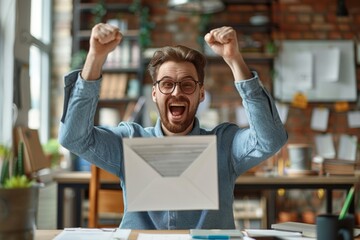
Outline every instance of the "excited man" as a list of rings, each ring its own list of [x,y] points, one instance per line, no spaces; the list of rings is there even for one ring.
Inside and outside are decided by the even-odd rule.
[[[152,99],[156,104],[160,115],[155,126],[145,128],[134,122],[122,122],[116,127],[108,127],[94,126],[93,122],[98,100],[102,73],[102,68],[107,56],[123,40],[118,28],[105,24],[96,24],[92,30],[90,41],[90,47],[84,67],[81,71],[75,71],[68,74],[65,78],[65,103],[63,116],[61,120],[59,137],[60,143],[74,153],[94,164],[118,176],[121,180],[121,186],[123,190],[125,207],[124,214],[120,227],[132,229],[192,229],[196,228],[215,229],[235,229],[232,204],[234,199],[233,193],[236,179],[242,173],[267,159],[281,148],[287,140],[287,134],[279,117],[272,98],[263,87],[256,72],[251,72],[245,63],[239,50],[236,32],[230,27],[223,27],[212,30],[205,35],[205,41],[215,53],[221,56],[231,69],[234,77],[234,83],[242,99],[243,105],[246,110],[250,127],[242,128],[232,123],[223,123],[210,130],[201,128],[198,120],[195,116],[198,106],[204,99],[204,70],[206,63],[205,57],[199,52],[184,46],[164,47],[156,52],[149,64],[148,70],[153,81]],[[129,212],[126,206],[126,190],[124,174],[124,160],[122,139],[126,137],[163,137],[175,135],[216,135],[217,139],[219,198],[219,210],[163,211]]]

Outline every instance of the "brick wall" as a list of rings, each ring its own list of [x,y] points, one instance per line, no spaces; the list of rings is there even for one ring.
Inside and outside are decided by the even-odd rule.
[[[260,13],[268,15],[272,20],[274,24],[271,32],[254,32],[250,34],[253,40],[261,44],[260,49],[264,49],[265,43],[272,40],[295,39],[322,39],[352,39],[360,41],[360,0],[346,0],[349,13],[349,17],[336,17],[336,0],[281,0],[273,2],[271,6],[264,4],[255,5],[251,4],[235,5],[229,6],[225,12],[213,14],[209,21],[209,25],[227,25],[248,23],[251,16]],[[152,42],[151,47],[161,47],[165,45],[172,45],[181,44],[202,50],[199,40],[204,34],[200,29],[202,20],[200,16],[192,14],[185,14],[167,10],[167,0],[143,0],[143,4],[149,7],[151,19],[156,25],[151,34]],[[60,5],[55,0],[54,9],[54,49],[62,49],[53,53],[54,59],[52,92],[53,100],[53,135],[55,136],[61,111],[62,93],[62,76],[69,70],[68,63],[70,59],[70,51],[71,35],[71,22],[72,6],[70,1]],[[321,106],[329,108],[331,112],[328,130],[336,136],[341,133],[353,134],[360,137],[360,130],[348,128],[346,112],[334,112],[334,103],[312,103],[305,109],[301,109],[290,107],[286,127],[289,133],[289,142],[313,142],[313,135],[319,133],[310,129],[310,121],[313,108]],[[230,109],[229,119],[235,122],[235,108],[242,103],[234,90],[232,82],[223,79],[232,79],[231,73],[226,64],[209,62],[206,77],[206,86],[212,97],[211,105],[216,108],[225,106]],[[269,91],[272,92],[272,65],[267,62],[263,63],[248,61],[250,67],[258,71],[262,80]],[[356,71],[359,90],[360,84],[360,66],[356,65]],[[245,35],[239,30],[239,41],[245,41]],[[350,103],[350,110],[356,109],[356,103]]]
[[[252,39],[259,42],[260,46],[257,50],[264,51],[264,47],[267,42],[272,40],[299,39],[323,40],[330,39],[353,39],[360,43],[360,0],[345,0],[349,13],[349,17],[336,17],[336,0],[279,0],[273,2],[272,6],[265,4],[254,5],[250,4],[228,7],[226,12],[214,14],[210,20],[209,24],[225,25],[247,23],[252,15],[260,13],[267,14],[272,20],[274,24],[271,32],[254,32],[250,34]],[[177,13],[168,10],[166,6],[168,0],[143,0],[143,4],[149,6],[151,19],[156,25],[152,33],[152,47],[181,44],[201,50],[202,48],[198,41],[203,35],[200,28],[202,19],[197,15]],[[56,136],[62,110],[63,86],[63,75],[68,72],[71,52],[71,34],[72,0],[55,0],[54,5],[54,42],[52,85],[52,136]],[[336,140],[338,134],[345,133],[355,135],[360,138],[360,129],[349,128],[347,122],[347,112],[334,112],[334,103],[312,103],[305,109],[290,107],[286,127],[289,133],[289,142],[313,142],[314,135],[320,133],[310,129],[310,121],[313,108],[322,106],[330,109],[330,119],[327,131],[334,134]],[[229,119],[235,121],[235,108],[241,105],[241,100],[233,88],[231,72],[225,64],[220,62],[211,62],[208,66],[206,76],[206,88],[212,95],[211,105],[216,108],[225,107],[229,109]],[[267,61],[261,62],[248,61],[250,67],[258,71],[267,89],[272,90],[272,63]],[[356,64],[356,73],[358,81],[358,90],[360,87],[360,66]],[[242,43],[246,41],[244,32],[239,32],[239,39]],[[357,108],[356,103],[350,103],[350,110]],[[282,152],[286,155],[285,147]]]
[[[248,4],[228,6],[226,12],[213,14],[208,24],[225,25],[248,23],[251,16],[258,13],[267,14],[272,19],[273,27],[270,33],[255,32],[250,34],[253,40],[261,42],[262,50],[267,42],[273,40],[277,41],[286,40],[323,40],[352,39],[360,41],[360,0],[345,0],[350,15],[346,17],[336,17],[337,0],[280,0],[273,1],[272,5],[262,4]],[[204,36],[199,29],[201,19],[198,15],[178,13],[166,9],[167,0],[142,0],[151,10],[151,20],[156,23],[156,27],[152,32],[152,47],[160,47],[166,45],[182,44],[202,50],[197,38]],[[345,133],[360,136],[360,129],[349,128],[347,122],[347,112],[334,112],[334,102],[329,103],[310,103],[306,109],[295,108],[290,106],[286,127],[289,133],[289,142],[308,142],[313,143],[315,134],[320,133],[309,128],[313,107],[325,107],[330,109],[329,125],[327,131],[333,134],[336,142],[338,134]],[[241,100],[237,96],[231,81],[224,81],[224,79],[232,79],[231,73],[224,64],[216,64],[210,63],[208,66],[206,84],[208,90],[212,95],[212,107],[218,107],[227,106],[230,111],[230,120],[234,121],[235,108],[241,104]],[[249,61],[250,67],[258,71],[262,80],[267,88],[272,92],[272,63],[260,63]],[[356,74],[360,84],[360,66],[356,64]],[[245,34],[239,31],[239,41],[245,41]],[[357,103],[350,103],[350,110],[354,110]],[[286,156],[286,150],[282,151]]]
[[[199,48],[196,40],[198,36],[198,30],[197,26],[200,20],[199,16],[179,13],[177,12],[169,11],[167,7],[167,0],[143,0],[143,4],[149,7],[151,17],[151,21],[155,23],[156,27],[152,31],[152,47],[162,47],[167,45],[171,45],[182,44],[195,48]]]
[[[349,17],[336,17],[337,1],[333,0],[321,0],[317,1],[303,0],[283,0],[273,4],[274,13],[273,20],[277,26],[273,32],[273,38],[277,40],[289,39],[294,40],[304,39],[311,40],[328,40],[351,39],[359,41],[360,33],[360,2],[356,0],[351,0],[345,1],[348,8]],[[289,114],[286,126],[290,134],[289,142],[313,142],[313,135],[319,133],[310,129],[310,120],[313,107],[325,107],[330,109],[330,117],[327,132],[333,133],[336,141],[338,134],[345,133],[360,136],[360,129],[349,128],[347,122],[347,112],[336,112],[334,109],[334,103],[311,103],[307,109],[302,109],[290,108]],[[360,66],[356,65],[356,72],[358,83],[360,82]],[[357,107],[355,103],[350,103],[350,110],[353,110]]]

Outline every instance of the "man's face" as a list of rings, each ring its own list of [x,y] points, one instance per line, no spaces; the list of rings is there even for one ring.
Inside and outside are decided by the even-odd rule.
[[[204,100],[204,88],[202,85],[196,84],[196,90],[191,94],[185,94],[180,87],[178,83],[171,94],[164,94],[159,91],[159,84],[153,85],[152,93],[152,97],[158,108],[162,124],[163,131],[167,135],[185,135],[191,131],[198,106],[200,102]],[[193,64],[188,62],[177,62],[169,61],[162,64],[159,69],[157,75],[157,80],[171,80],[175,82],[179,82],[191,79],[197,81],[199,81],[196,70]]]

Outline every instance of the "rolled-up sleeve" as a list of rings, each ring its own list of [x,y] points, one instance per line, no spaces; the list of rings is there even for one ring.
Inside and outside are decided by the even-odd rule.
[[[94,120],[99,94],[100,84],[101,80],[93,81],[87,81],[82,79],[79,71],[74,71],[65,76],[65,90],[63,116],[62,116],[60,125],[59,138],[60,143],[65,147],[71,150],[76,149],[81,152],[82,148],[87,145],[87,144],[79,139],[87,140],[86,136],[89,136],[93,127]]]
[[[90,104],[94,104],[98,99],[99,92],[100,86],[100,79],[96,81],[87,81],[82,79],[80,75],[80,71],[76,69],[76,71],[71,72],[64,77],[65,86],[64,87],[64,95],[63,114],[61,120],[62,123],[64,123],[68,112],[69,102],[70,98],[73,93],[74,97],[78,96],[81,96],[82,98],[86,97],[86,99],[94,100],[88,103]]]
[[[236,133],[233,143],[233,152],[235,169],[239,174],[247,170],[265,160],[278,151],[286,143],[288,136],[279,116],[274,102],[271,96],[263,86],[260,81],[257,73],[253,72],[254,77],[252,79],[241,81],[236,81],[235,85],[243,100],[242,104],[246,110],[246,112],[249,124],[249,128],[241,129]]]

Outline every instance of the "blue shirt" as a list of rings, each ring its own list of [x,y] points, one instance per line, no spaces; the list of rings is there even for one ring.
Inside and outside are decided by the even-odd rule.
[[[124,194],[124,214],[120,227],[134,229],[192,229],[196,228],[211,229],[235,229],[233,211],[234,190],[235,182],[238,176],[268,158],[279,150],[287,140],[287,133],[279,117],[272,98],[262,86],[255,71],[252,79],[240,81],[235,81],[235,85],[243,100],[243,105],[246,110],[250,127],[242,128],[232,123],[223,123],[210,130],[201,128],[198,119],[195,119],[194,127],[188,135],[217,135],[219,202],[219,210],[163,211],[127,212],[126,189],[124,175],[124,168],[122,138],[143,137],[165,137],[162,131],[159,118],[155,126],[145,128],[135,122],[122,122],[116,127],[98,127],[93,125],[93,121],[98,102],[101,79],[96,81],[87,81],[82,79],[78,71],[74,71],[65,76],[65,87],[64,110],[60,125],[59,138],[60,143],[67,149],[94,164],[118,176],[121,180],[121,184]]]

